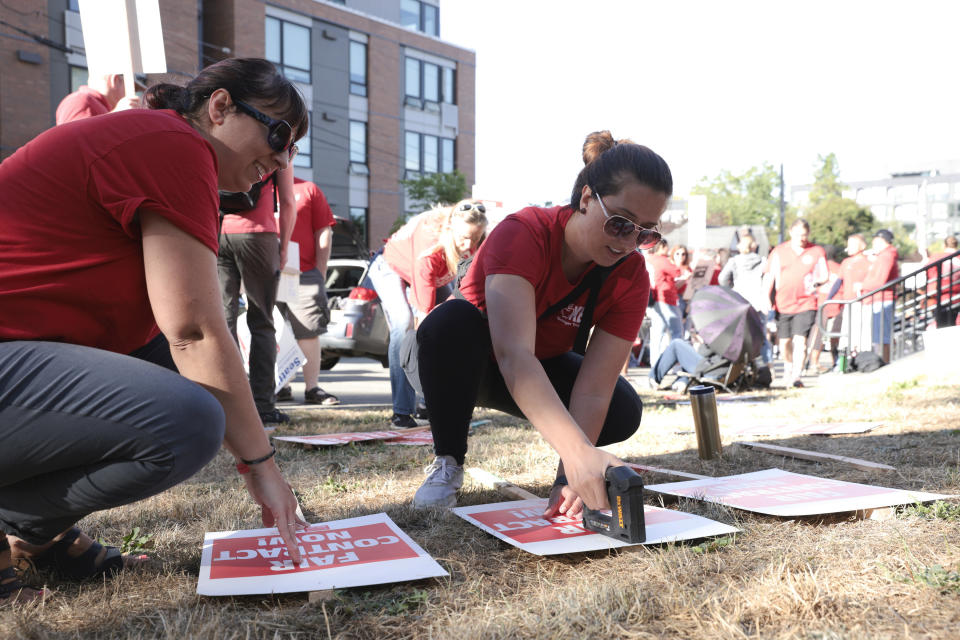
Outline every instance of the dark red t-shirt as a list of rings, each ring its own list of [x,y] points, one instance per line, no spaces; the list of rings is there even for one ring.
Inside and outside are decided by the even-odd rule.
[[[894,245],[889,245],[876,254],[868,256],[869,264],[867,273],[864,279],[863,288],[864,293],[883,287],[887,283],[899,278],[898,253]],[[894,292],[891,288],[869,299],[870,302],[890,301],[894,300]]]
[[[680,291],[675,280],[682,275],[681,268],[674,263],[668,256],[657,254],[648,254],[647,259],[654,278],[652,283],[654,300],[675,306],[678,304]]]
[[[0,311],[0,340],[46,340],[73,343],[126,354],[149,342],[158,332],[147,295],[138,212],[145,210],[157,213],[216,252],[218,215],[217,160],[213,149],[185,120],[172,111],[130,110],[71,122],[45,131],[0,164]]]
[[[335,224],[334,218],[326,198],[321,189],[312,182],[294,178],[294,192],[297,214],[296,223],[292,233],[291,240],[299,244],[300,268],[302,273],[316,268],[316,246],[315,233]]]
[[[858,284],[862,285],[869,266],[869,262],[866,256],[862,252],[842,260],[840,277],[842,278],[842,286],[839,299],[848,300],[853,300],[857,298],[856,285]]]
[[[99,115],[104,115],[111,112],[111,108],[105,97],[100,93],[83,84],[74,92],[67,95],[59,104],[55,116],[55,120],[58,125]]]
[[[494,228],[479,249],[459,289],[465,298],[479,308],[485,310],[485,280],[488,275],[508,274],[521,276],[534,286],[537,318],[572,291],[589,270],[574,282],[569,282],[563,272],[561,263],[564,229],[573,212],[571,207],[548,208],[529,207],[508,216]],[[610,274],[601,289],[593,316],[594,325],[611,334],[632,342],[636,337],[646,309],[650,284],[643,256],[634,252]],[[537,320],[535,355],[540,359],[557,356],[572,350],[588,293],[584,292],[580,298],[552,316]]]

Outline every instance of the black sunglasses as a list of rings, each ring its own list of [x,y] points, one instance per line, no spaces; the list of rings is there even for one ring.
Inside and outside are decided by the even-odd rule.
[[[284,120],[277,120],[261,112],[248,104],[238,100],[234,100],[234,104],[243,112],[267,126],[268,130],[267,138],[268,144],[274,152],[288,151],[290,161],[298,154],[298,148],[292,139],[293,134],[291,125]]]
[[[636,245],[638,249],[645,249],[654,246],[662,237],[658,230],[645,228],[622,216],[609,214],[599,194],[595,190],[594,192],[605,218],[602,230],[608,235],[616,238],[627,237],[636,232]]]
[[[480,203],[464,203],[460,205],[458,210],[464,212],[469,211],[475,209],[484,215],[486,211],[484,204]]]

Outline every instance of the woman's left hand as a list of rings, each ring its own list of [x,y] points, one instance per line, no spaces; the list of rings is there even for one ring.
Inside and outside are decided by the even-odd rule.
[[[580,497],[566,484],[556,484],[552,487],[547,507],[544,512],[544,517],[552,517],[558,515],[564,515],[572,518],[576,518],[581,514],[583,507],[583,503]]]

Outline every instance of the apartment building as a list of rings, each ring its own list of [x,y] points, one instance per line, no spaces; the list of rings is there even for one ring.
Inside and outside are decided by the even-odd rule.
[[[201,67],[226,57],[258,56],[273,60],[302,90],[311,111],[311,129],[295,161],[296,176],[316,182],[324,191],[336,215],[353,218],[364,231],[370,248],[378,248],[397,218],[411,210],[399,180],[426,173],[460,170],[472,185],[475,173],[475,53],[440,39],[438,0],[160,0],[168,74],[149,78],[185,84]],[[5,0],[4,21],[17,28],[0,25],[0,51],[5,62],[0,79],[0,144],[3,157],[54,123],[54,112],[60,99],[87,79],[77,0]]]

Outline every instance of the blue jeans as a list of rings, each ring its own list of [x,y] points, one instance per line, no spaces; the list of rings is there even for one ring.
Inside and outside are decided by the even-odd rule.
[[[679,307],[662,302],[656,302],[647,309],[651,319],[650,340],[650,362],[653,367],[662,353],[672,340],[682,339],[683,335],[682,319]]]
[[[412,415],[415,409],[416,397],[414,389],[408,380],[401,364],[400,348],[403,338],[408,329],[413,327],[413,314],[405,293],[405,283],[380,254],[376,257],[370,267],[368,275],[378,295],[390,329],[390,338],[388,353],[393,409],[395,414]]]
[[[874,302],[872,306],[872,335],[874,344],[890,344],[893,320],[893,310],[894,302],[890,300],[880,303]]]
[[[680,368],[687,373],[693,373],[703,358],[692,345],[681,339],[673,339],[653,366],[650,374],[656,383],[660,384],[673,367],[679,364]]]

